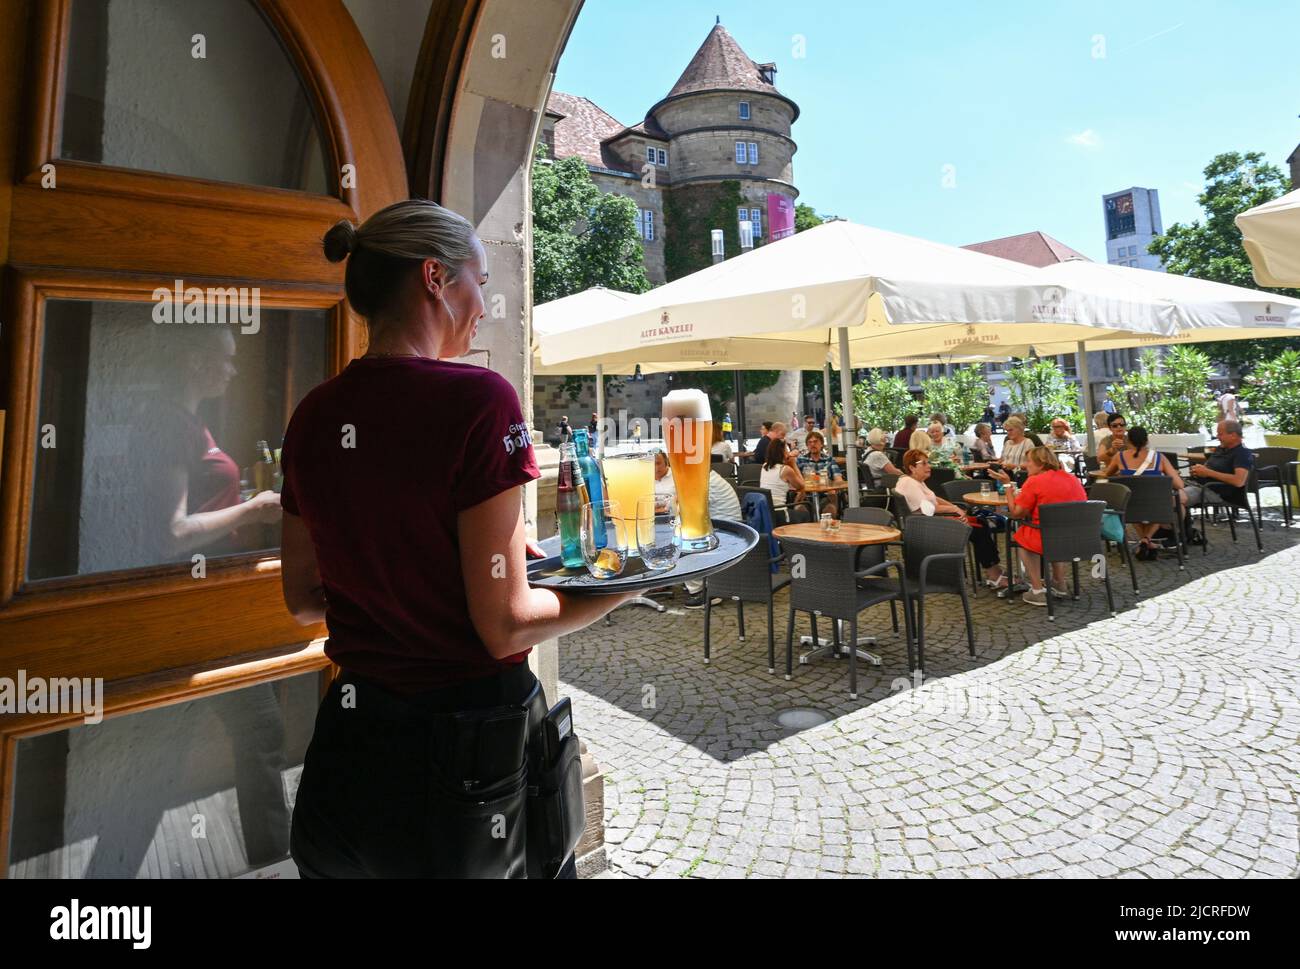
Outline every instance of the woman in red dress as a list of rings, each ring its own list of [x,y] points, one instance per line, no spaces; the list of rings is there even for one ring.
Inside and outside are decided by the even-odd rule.
[[[1046,504],[1087,500],[1087,496],[1077,477],[1062,469],[1056,454],[1049,447],[1035,447],[1025,455],[1030,478],[1018,490],[1014,484],[1008,484],[1006,493],[1010,517],[1026,520],[1026,525],[1016,531],[1014,541],[1018,545],[1023,569],[1032,588],[1022,596],[1026,604],[1046,607],[1046,591],[1044,587],[1039,509]],[[1066,563],[1053,563],[1053,591],[1060,595],[1068,595],[1065,574]]]

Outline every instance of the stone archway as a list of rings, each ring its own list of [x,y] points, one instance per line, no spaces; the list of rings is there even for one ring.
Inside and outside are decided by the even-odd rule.
[[[411,192],[436,200],[470,218],[486,248],[491,279],[488,310],[490,324],[480,328],[479,344],[487,355],[470,359],[502,373],[517,389],[525,415],[532,415],[531,328],[531,158],[558,63],[583,0],[444,0],[431,11],[413,81],[403,140],[411,176]],[[592,756],[584,753],[584,791],[587,809],[587,830],[578,853],[588,871],[603,869],[603,778]],[[553,639],[534,649],[534,667],[550,699],[557,699],[559,643]],[[526,513],[531,528],[536,523],[537,487],[527,488]]]

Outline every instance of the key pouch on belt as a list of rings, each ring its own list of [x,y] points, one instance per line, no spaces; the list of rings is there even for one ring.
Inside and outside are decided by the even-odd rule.
[[[585,808],[582,786],[582,771],[578,737],[573,733],[571,701],[566,698],[548,712],[530,738],[528,792],[528,878],[554,878],[559,868],[574,852],[585,828]]]
[[[485,710],[463,712],[440,718],[434,729],[430,789],[430,810],[432,815],[434,870],[439,878],[526,878],[527,821],[525,812],[528,788],[525,749],[528,733],[527,710],[517,707],[498,707]]]

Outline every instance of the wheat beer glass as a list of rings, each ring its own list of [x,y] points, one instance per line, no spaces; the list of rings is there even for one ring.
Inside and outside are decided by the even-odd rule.
[[[712,424],[711,412],[707,396],[702,391],[690,389],[673,391],[663,399],[662,424],[665,447],[678,499],[681,526],[682,554],[715,549],[719,544],[712,527],[709,512],[709,480],[711,468]]]

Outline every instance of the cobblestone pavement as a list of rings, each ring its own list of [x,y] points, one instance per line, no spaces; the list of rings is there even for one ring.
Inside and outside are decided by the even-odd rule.
[[[845,662],[825,659],[795,669],[793,682],[767,673],[765,610],[747,609],[747,642],[738,642],[734,603],[714,610],[713,665],[702,663],[703,611],[685,610],[679,594],[663,615],[637,606],[562,642],[561,692],[574,698],[576,726],[606,773],[606,837],[612,869],[627,876],[770,877],[914,876],[1293,877],[1300,873],[1300,547],[1300,526],[1285,531],[1272,520],[1264,527],[1265,556],[1257,555],[1247,527],[1234,547],[1224,526],[1212,527],[1210,556],[1195,549],[1181,575],[1175,561],[1137,562],[1143,596],[1135,602],[1127,571],[1112,565],[1119,617],[1109,617],[1100,584],[1084,577],[1081,600],[1062,606],[1053,625],[1042,610],[981,593],[974,602],[977,657],[968,656],[957,599],[933,598],[927,612],[927,683],[908,690],[905,648],[882,605],[864,613],[861,628],[880,634],[881,668],[859,665],[859,701],[849,701]],[[776,714],[795,707],[823,710],[830,721],[799,733],[776,724]],[[784,672],[785,594],[776,605],[778,668]]]

